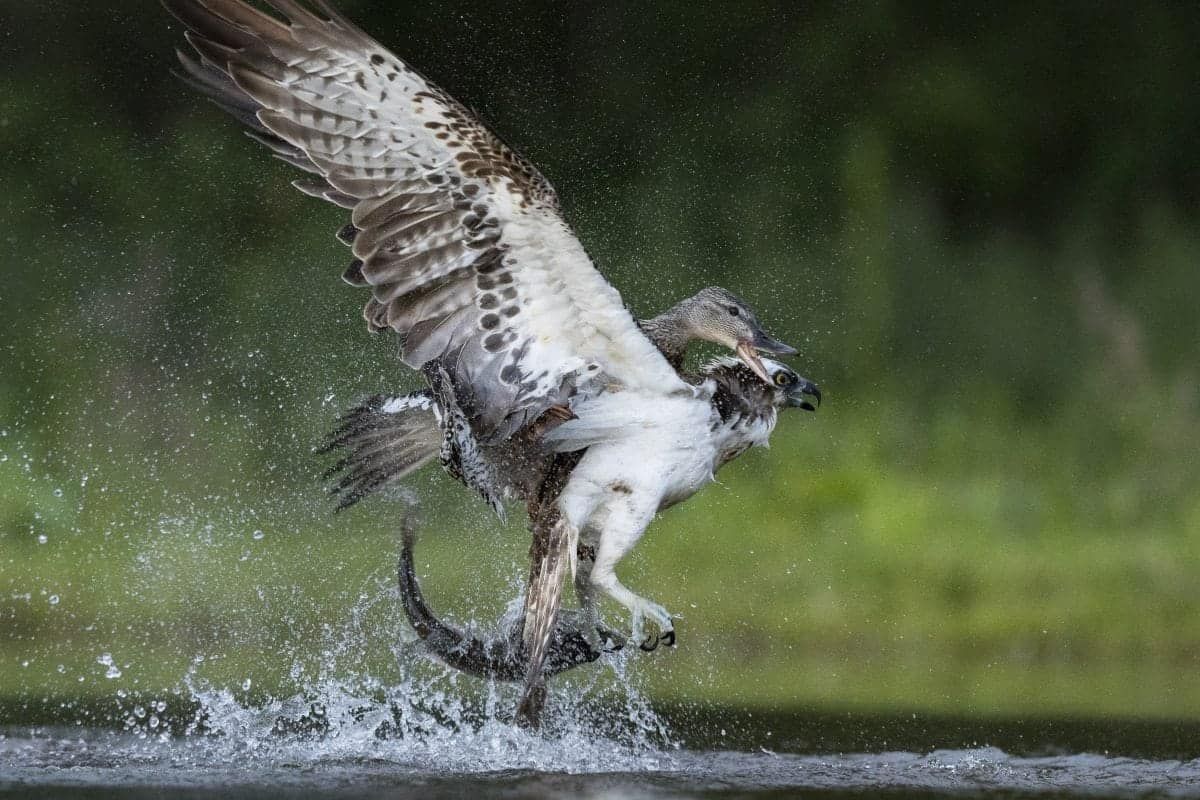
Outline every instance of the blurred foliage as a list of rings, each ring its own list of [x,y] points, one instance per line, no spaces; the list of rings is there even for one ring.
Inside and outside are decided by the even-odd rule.
[[[785,417],[770,451],[747,455],[704,493],[658,520],[623,571],[629,583],[683,615],[679,650],[637,659],[656,696],[782,707],[804,704],[966,712],[1194,716],[1200,708],[1200,314],[1198,11],[1186,5],[743,5],[346,2],[350,16],[481,114],[553,180],[584,243],[636,312],[646,315],[711,282],[742,293],[780,337],[802,348],[795,366],[824,387],[829,401],[816,417]],[[190,669],[217,683],[280,691],[321,670],[331,650],[361,639],[352,669],[395,673],[390,636],[402,627],[389,589],[397,506],[380,500],[335,518],[324,501],[311,448],[338,410],[363,394],[414,387],[386,337],[369,337],[357,315],[363,298],[337,280],[348,254],[332,237],[341,214],[288,189],[291,174],[168,74],[181,31],[155,4],[127,2],[96,6],[0,3],[0,259],[0,695],[50,699],[174,687]],[[428,515],[420,556],[432,601],[460,618],[494,619],[516,592],[526,540],[518,523],[504,531],[433,470],[417,481]],[[105,679],[107,652],[123,675]]]

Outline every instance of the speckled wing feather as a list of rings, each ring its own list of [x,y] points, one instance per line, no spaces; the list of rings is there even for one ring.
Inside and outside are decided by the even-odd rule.
[[[293,0],[269,0],[278,17],[238,0],[163,0],[167,8],[184,23],[195,55],[180,54],[188,80],[249,126],[251,135],[312,177],[296,184],[301,190],[352,210],[351,221],[338,235],[352,247],[355,258],[343,278],[372,292],[363,313],[372,329],[394,329],[403,338],[402,359],[413,368],[446,369],[476,434],[485,440],[503,439],[586,385],[653,386],[662,391],[683,390],[683,383],[635,324],[616,290],[600,275],[560,213],[554,190],[535,168],[507,147],[462,106],[321,1],[311,8]]]

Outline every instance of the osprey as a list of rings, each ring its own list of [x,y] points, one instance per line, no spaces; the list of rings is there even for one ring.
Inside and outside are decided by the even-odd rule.
[[[762,366],[770,377],[770,384],[763,383],[742,364],[730,359],[718,359],[703,367],[700,377],[716,385],[712,396],[711,433],[719,445],[714,451],[713,472],[751,447],[766,445],[780,410],[793,406],[812,412],[822,396],[818,387],[783,365],[766,359]],[[413,558],[415,531],[412,513],[403,518],[402,550],[397,569],[398,584],[406,616],[429,653],[447,665],[475,676],[505,680],[522,680],[525,676],[526,658],[519,624],[503,638],[486,641],[468,634],[437,618],[427,605],[415,573]],[[584,591],[581,611],[559,611],[546,651],[543,676],[547,678],[597,659],[604,653],[621,650],[627,641],[623,635],[601,624],[588,607],[586,595],[587,570],[595,555],[582,544],[577,558],[582,568],[577,574],[577,588]],[[642,649],[651,650],[655,647],[643,645]]]
[[[524,619],[506,637],[485,642],[438,620],[425,603],[412,567],[413,534],[410,517],[405,517],[403,550],[397,574],[406,615],[431,654],[451,666],[473,675],[511,680],[526,679],[526,692],[519,710],[519,719],[536,725],[544,697],[544,681],[550,676],[598,658],[604,652],[623,648],[627,638],[601,624],[597,611],[595,570],[605,531],[593,526],[582,540],[573,540],[562,527],[558,502],[564,491],[574,486],[575,473],[585,462],[585,457],[544,463],[537,496],[528,501],[535,536]],[[754,445],[766,445],[781,409],[794,406],[813,412],[822,399],[819,387],[783,365],[766,359],[760,363],[770,382],[764,382],[746,364],[726,357],[709,362],[694,378],[709,399],[707,428],[690,449],[644,455],[654,464],[671,468],[702,457],[709,476]],[[348,414],[327,447],[342,446],[351,451],[334,468],[349,470],[340,487],[354,500],[398,475],[406,474],[434,456],[446,413],[428,390],[397,398],[376,398]],[[570,612],[558,610],[562,575],[569,558],[581,611]],[[661,496],[656,511],[686,499],[708,481],[701,481],[674,494]],[[643,650],[654,650],[659,643],[675,644],[673,627],[639,644]],[[570,435],[570,419],[540,437],[549,446]],[[613,488],[616,495],[635,495],[633,485],[625,484]],[[543,626],[537,636],[527,634],[536,625]],[[641,637],[636,617],[632,637]],[[447,427],[445,441],[457,435]],[[559,523],[547,526],[547,517]]]
[[[657,510],[688,496],[710,480],[723,451],[710,426],[716,381],[688,382],[668,359],[679,342],[698,335],[732,347],[760,379],[771,380],[756,352],[795,352],[748,326],[690,328],[690,315],[674,316],[662,350],[654,342],[655,321],[640,327],[588,256],[561,214],[556,193],[543,176],[458,103],[321,0],[313,0],[320,13],[295,0],[268,0],[280,18],[238,0],[162,0],[188,29],[186,36],[198,56],[179,53],[188,81],[246,124],[252,137],[310,176],[294,186],[350,210],[350,221],[338,234],[355,255],[342,279],[371,293],[362,313],[372,331],[392,329],[400,336],[402,361],[426,375],[431,394],[411,401],[438,409],[443,461],[497,506],[505,494],[525,499],[535,523],[535,558],[523,635],[529,654],[526,697],[535,697],[557,609],[566,556],[573,560],[581,540],[596,551],[587,586],[628,607],[636,636],[650,620],[664,637],[674,637],[669,612],[621,585],[612,568],[635,543]]]

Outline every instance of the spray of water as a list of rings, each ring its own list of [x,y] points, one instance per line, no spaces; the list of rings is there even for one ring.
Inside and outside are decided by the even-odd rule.
[[[395,600],[390,591],[362,594],[342,627],[325,629],[321,662],[313,671],[297,662],[292,671],[298,688],[286,696],[254,699],[249,678],[240,687],[217,684],[202,676],[208,657],[197,655],[170,703],[191,710],[173,723],[166,723],[168,700],[118,697],[123,728],[151,754],[157,745],[188,754],[192,766],[235,763],[262,767],[354,763],[390,764],[398,768],[459,774],[511,770],[534,770],[569,773],[655,771],[673,768],[678,744],[640,689],[628,655],[615,654],[605,662],[555,682],[542,730],[533,732],[512,725],[518,687],[466,677],[428,659],[417,640],[399,641],[392,647],[399,666],[400,679],[355,673],[369,646],[374,611]],[[519,599],[513,602],[499,624],[503,629],[520,610]]]

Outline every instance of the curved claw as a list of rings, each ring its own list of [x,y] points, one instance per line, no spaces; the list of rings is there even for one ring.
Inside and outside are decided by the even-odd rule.
[[[639,644],[639,648],[645,652],[652,652],[657,649],[660,644],[669,647],[675,646],[676,642],[676,633],[673,628],[666,631],[657,637],[651,636]]]
[[[640,640],[639,647],[642,651],[652,652],[665,640],[674,641],[674,620],[670,613],[663,607],[644,598],[635,597],[631,604],[633,611],[632,629],[630,640],[635,641]],[[643,624],[648,619],[653,625],[657,632],[648,634],[643,640],[644,629]]]

